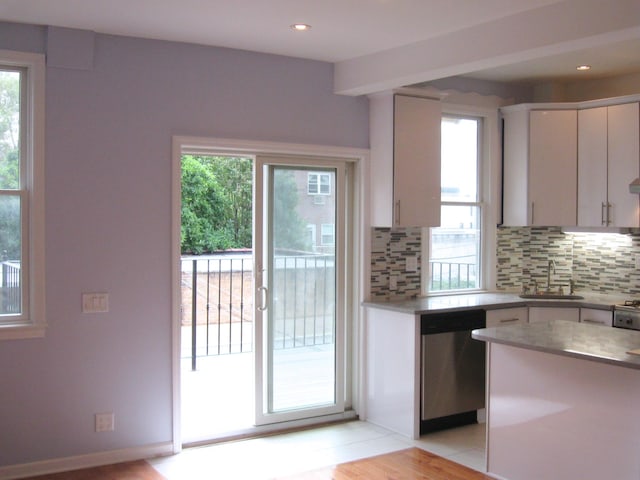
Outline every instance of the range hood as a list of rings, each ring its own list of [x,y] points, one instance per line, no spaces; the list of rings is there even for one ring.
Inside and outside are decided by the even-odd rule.
[[[635,194],[640,194],[640,177],[632,181],[629,185],[629,189],[630,193]]]

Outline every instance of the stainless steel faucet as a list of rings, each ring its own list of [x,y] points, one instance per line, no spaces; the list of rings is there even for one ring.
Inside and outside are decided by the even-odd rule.
[[[547,274],[547,293],[551,293],[551,277],[552,273],[555,273],[555,269],[556,265],[554,260],[550,260],[548,261]]]

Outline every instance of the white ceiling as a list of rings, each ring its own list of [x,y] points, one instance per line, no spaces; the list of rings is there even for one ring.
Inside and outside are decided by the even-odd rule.
[[[168,40],[243,49],[350,65],[370,61],[387,52],[396,52],[401,55],[417,45],[427,49],[430,39],[444,38],[448,35],[471,30],[479,26],[498,25],[511,17],[524,21],[530,13],[542,39],[545,35],[544,13],[564,3],[566,14],[566,30],[576,38],[590,38],[589,42],[577,41],[551,56],[548,50],[526,54],[527,61],[520,61],[512,55],[503,55],[503,61],[488,62],[488,66],[476,61],[456,73],[490,80],[517,81],[536,79],[575,79],[575,65],[586,62],[594,66],[593,70],[582,77],[608,76],[640,70],[640,0],[440,0],[1,0],[0,5],[0,20],[84,29],[102,33]],[[595,11],[599,8],[616,9],[618,4],[639,16],[631,24],[623,18],[616,19],[625,35],[607,36],[593,27],[591,31],[572,24],[571,7],[585,4]],[[294,23],[307,23],[313,27],[309,32],[295,32],[288,27]],[[411,80],[422,80],[419,76],[412,76]],[[596,41],[599,34],[603,41]]]

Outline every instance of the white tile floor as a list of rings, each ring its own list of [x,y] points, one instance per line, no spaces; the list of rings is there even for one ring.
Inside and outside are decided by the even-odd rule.
[[[485,453],[485,424],[477,424],[428,434],[415,441],[361,420],[313,429],[259,438],[186,449],[177,455],[149,460],[151,464],[169,480],[209,480],[214,479],[237,480],[265,480],[275,477],[289,475],[416,446],[479,471],[484,471]]]

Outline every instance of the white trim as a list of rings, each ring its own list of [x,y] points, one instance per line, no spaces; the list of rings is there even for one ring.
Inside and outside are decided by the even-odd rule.
[[[168,455],[172,454],[172,445],[169,441],[161,443],[126,449],[107,451],[70,457],[65,457],[29,463],[0,467],[0,480],[9,480],[55,473],[118,463]]]
[[[6,322],[0,329],[0,339],[32,338],[44,336],[46,328],[45,303],[45,211],[44,199],[45,177],[44,149],[45,133],[45,56],[40,54],[0,50],[0,64],[10,66],[26,68],[27,81],[26,106],[26,159],[25,190],[29,194],[23,211],[28,222],[28,245],[23,246],[23,253],[28,248],[27,258],[22,258],[24,281],[28,288],[22,289],[23,301],[26,311],[16,322]]]
[[[346,335],[351,338],[352,354],[351,370],[347,372],[351,380],[349,388],[345,395],[345,406],[353,408],[353,414],[348,411],[343,415],[356,415],[364,400],[363,376],[360,367],[364,365],[362,347],[363,343],[362,330],[362,321],[364,292],[368,292],[370,281],[370,271],[369,262],[361,260],[363,255],[370,256],[370,248],[369,215],[367,206],[368,191],[369,149],[320,145],[257,141],[238,139],[179,136],[172,136],[172,214],[171,223],[172,255],[171,261],[172,281],[172,344],[173,450],[175,454],[182,449],[180,395],[180,292],[175,285],[179,285],[180,241],[180,165],[182,152],[209,154],[213,151],[229,153],[231,155],[249,155],[266,154],[315,156],[325,158],[335,157],[351,161],[354,165],[353,172],[355,176],[353,183],[353,224],[357,227],[352,229],[354,252],[355,257],[348,262],[352,272],[353,284],[348,286],[351,295],[348,313],[353,316],[351,329]],[[283,423],[279,426],[286,429],[293,424]],[[315,417],[322,420],[327,417]]]

